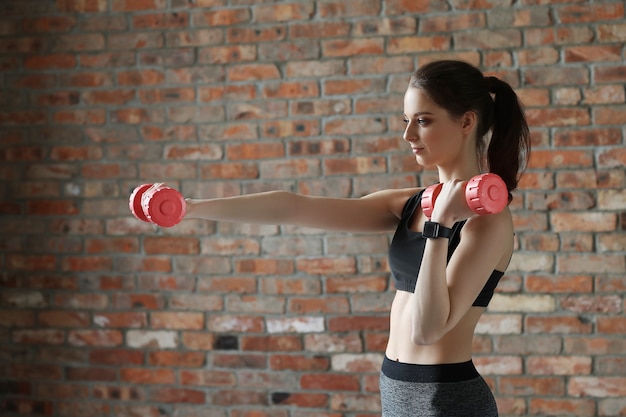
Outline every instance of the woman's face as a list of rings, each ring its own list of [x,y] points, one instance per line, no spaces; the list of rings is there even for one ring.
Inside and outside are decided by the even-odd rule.
[[[410,145],[418,163],[423,166],[445,166],[453,163],[461,156],[463,133],[463,121],[451,117],[447,110],[437,105],[420,89],[409,86],[404,97],[404,115],[406,126],[403,137]]]

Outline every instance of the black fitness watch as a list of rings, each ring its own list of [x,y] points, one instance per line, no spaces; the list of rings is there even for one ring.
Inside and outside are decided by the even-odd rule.
[[[426,221],[423,229],[422,236],[426,238],[439,238],[441,237],[446,238],[450,238],[452,235],[452,229],[442,226],[438,223],[429,221]]]

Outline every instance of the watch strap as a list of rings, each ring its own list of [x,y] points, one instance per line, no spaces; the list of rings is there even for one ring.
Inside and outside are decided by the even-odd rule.
[[[452,229],[443,226],[436,222],[426,221],[424,225],[424,230],[423,228],[422,236],[426,238],[450,238],[452,235]]]

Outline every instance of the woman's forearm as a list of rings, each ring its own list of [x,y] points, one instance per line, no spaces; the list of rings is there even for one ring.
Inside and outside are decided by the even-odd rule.
[[[290,223],[297,196],[296,194],[286,191],[271,191],[261,193],[239,196],[209,199],[187,199],[186,218],[195,218],[219,221],[227,221],[264,224],[286,224]]]
[[[412,339],[415,344],[424,345],[435,343],[445,334],[447,325],[450,315],[451,307],[446,274],[448,239],[429,239],[426,245],[422,264],[419,273],[413,298],[413,311],[412,320],[413,330]]]

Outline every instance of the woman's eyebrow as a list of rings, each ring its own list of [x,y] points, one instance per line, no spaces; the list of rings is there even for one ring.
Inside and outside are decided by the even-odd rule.
[[[425,111],[423,112],[416,112],[416,113],[411,116],[414,117],[425,115],[433,115],[433,113]],[[408,117],[408,115],[405,114],[403,115]]]

